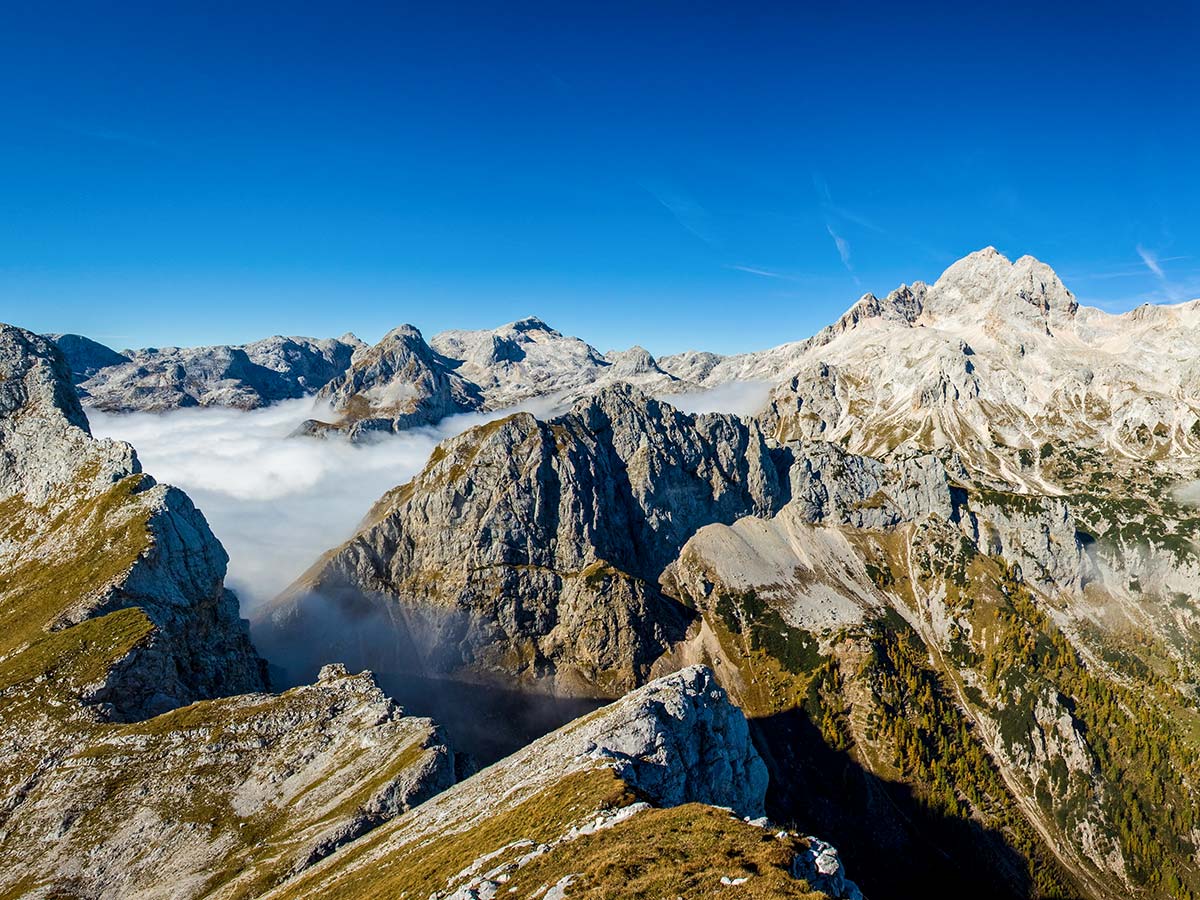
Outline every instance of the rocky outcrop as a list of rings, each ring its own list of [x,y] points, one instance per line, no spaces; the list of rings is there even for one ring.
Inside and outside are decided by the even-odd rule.
[[[352,676],[332,666],[316,682],[278,695],[250,694],[197,704],[135,724],[93,730],[86,743],[27,785],[16,808],[5,816],[0,836],[0,885],[29,896],[160,897],[252,897],[300,872],[340,847],[455,783],[455,759],[439,729],[430,720],[407,717],[376,688],[369,675]]]
[[[741,712],[731,705],[707,669],[695,666],[649,684],[596,713],[555,731],[501,762],[460,783],[366,837],[351,853],[334,855],[298,879],[283,886],[270,897],[357,896],[362,889],[401,896],[408,892],[458,898],[497,896],[562,896],[567,888],[618,897],[610,878],[619,874],[601,858],[633,862],[642,886],[655,896],[668,887],[691,897],[693,891],[754,880],[754,887],[779,897],[807,896],[808,885],[791,877],[790,868],[804,869],[815,845],[828,855],[837,853],[787,832],[770,832],[712,807],[730,807],[736,815],[761,815],[767,776]],[[706,840],[688,836],[678,850],[663,851],[673,829],[689,832],[699,824],[710,830]],[[741,855],[748,844],[769,849],[772,861],[754,862]],[[843,880],[834,896],[857,897],[850,882]]]
[[[92,439],[63,358],[51,342],[11,326],[0,326],[0,502],[5,512],[0,543],[0,565],[6,574],[0,585],[0,606],[11,623],[4,649],[11,654],[23,651],[47,634],[122,610],[137,610],[148,622],[149,632],[87,690],[88,697],[123,719],[160,711],[197,699],[263,687],[265,666],[253,651],[234,596],[222,586],[227,556],[187,496],[144,475],[129,445]]]
[[[339,418],[334,424],[313,420],[300,427],[299,434],[318,436],[330,431],[343,431],[353,440],[361,440],[373,433],[397,431],[433,423],[449,415],[478,408],[482,402],[478,389],[455,372],[453,363],[430,348],[416,328],[406,324],[392,330],[377,344],[356,354],[349,369],[325,385],[318,396],[328,401]]]
[[[477,774],[477,780],[496,785],[503,778],[558,779],[578,769],[602,767],[610,770],[644,799],[656,806],[675,806],[695,802],[727,807],[740,817],[762,817],[767,786],[767,770],[753,744],[743,713],[731,703],[709,669],[692,666],[639,687],[611,704],[536,741],[511,758]],[[469,783],[461,791],[469,793]]]
[[[782,484],[773,459],[756,427],[730,415],[687,415],[620,384],[579,402],[569,414],[543,422],[523,413],[474,429],[437,447],[426,469],[410,484],[399,487],[380,500],[357,535],[331,553],[272,606],[260,628],[261,640],[337,657],[365,645],[356,622],[386,657],[357,661],[382,670],[440,674],[465,670],[533,681],[548,679],[557,690],[612,696],[642,681],[653,661],[681,634],[692,614],[660,593],[656,579],[689,535],[704,524],[770,513],[782,500]],[[330,606],[341,612],[332,618],[351,627],[329,634]]]
[[[335,340],[277,336],[241,346],[217,346],[193,348],[154,348],[130,351],[93,369],[96,354],[84,355],[78,336],[64,335],[56,339],[69,350],[81,395],[89,405],[109,412],[158,411],[197,406],[222,406],[251,409],[312,394],[347,368],[361,342],[351,334]]]
[[[696,384],[702,384],[725,357],[711,352],[691,350],[660,357],[657,361],[660,368],[682,380]]]
[[[605,355],[605,360],[611,365],[604,375],[605,380],[615,381],[620,380],[637,386],[647,392],[671,392],[681,389],[680,379],[661,368],[655,359],[645,348],[635,346],[623,351],[611,351]]]
[[[862,900],[863,896],[857,885],[847,878],[837,849],[832,845],[813,836],[808,836],[808,849],[796,857],[792,867],[792,874],[796,877],[805,880],[811,887],[832,897],[845,898],[849,900]]]
[[[1077,594],[1083,586],[1087,567],[1077,526],[1067,502],[1059,498],[980,489],[972,497],[963,530],[982,551],[1008,560],[1020,566],[1024,577],[1034,583],[1072,595]]]

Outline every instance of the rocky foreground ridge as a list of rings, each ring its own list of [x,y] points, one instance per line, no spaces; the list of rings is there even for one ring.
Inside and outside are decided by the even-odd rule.
[[[693,667],[650,683],[586,718],[559,729],[412,810],[267,896],[278,897],[407,896],[462,898],[501,896],[562,897],[704,896],[715,891],[731,897],[862,897],[856,885],[847,879],[835,852],[821,841],[774,828],[761,818],[767,775],[742,716],[704,668]]]
[[[265,670],[222,583],[226,557],[200,514],[180,491],[153,483],[128,445],[91,439],[64,357],[51,342],[4,324],[0,337],[0,682],[0,895],[16,897],[138,897],[381,896],[401,885],[420,896],[474,896],[486,885],[527,883],[535,896],[562,896],[572,883],[599,897],[624,897],[631,878],[651,891],[724,889],[730,897],[859,897],[829,845],[737,817],[761,815],[767,776],[743,717],[704,669],[691,669],[654,683],[533,745],[519,757],[463,781],[471,768],[431,720],[407,715],[380,691],[369,674],[352,675],[339,664],[324,666],[315,681],[278,694],[266,693]],[[612,881],[614,857],[625,862],[619,885]],[[384,847],[388,859],[363,868]],[[457,782],[456,793],[431,804]]]

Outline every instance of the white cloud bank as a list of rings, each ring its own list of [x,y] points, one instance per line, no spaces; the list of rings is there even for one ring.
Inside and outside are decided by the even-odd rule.
[[[694,414],[706,412],[717,412],[748,416],[754,415],[765,407],[773,382],[745,380],[729,382],[703,391],[673,394],[659,394],[659,398],[685,413]]]
[[[1185,483],[1176,487],[1175,492],[1176,499],[1180,502],[1194,506],[1200,506],[1200,480]]]
[[[305,398],[247,412],[228,409],[188,409],[162,413],[108,414],[89,409],[93,434],[133,443],[145,470],[159,481],[183,488],[202,511],[230,556],[227,584],[239,594],[244,614],[277,595],[325,552],[349,537],[375,500],[392,487],[404,483],[421,470],[437,442],[489,420],[509,414],[515,410],[453,416],[433,427],[412,430],[360,446],[342,440],[287,437],[305,418],[332,418],[328,410]],[[665,398],[688,412],[711,410],[746,413],[758,408],[754,397],[765,397],[765,389],[729,385],[704,393]],[[519,406],[542,418],[560,411],[555,401],[544,399]]]

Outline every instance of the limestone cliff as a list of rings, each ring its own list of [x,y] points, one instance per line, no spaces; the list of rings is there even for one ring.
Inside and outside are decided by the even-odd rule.
[[[416,480],[389,493],[372,510],[358,535],[326,557],[269,610],[263,639],[322,653],[354,653],[368,638],[385,656],[361,662],[376,668],[434,675],[470,669],[478,674],[510,673],[530,682],[546,678],[560,691],[570,693],[575,685],[613,697],[644,679],[653,660],[682,635],[692,614],[660,593],[656,579],[686,537],[703,524],[770,512],[779,501],[780,479],[758,429],[732,416],[686,416],[625,386],[616,386],[580,403],[567,415],[544,423],[524,413],[476,429],[439,447]],[[340,633],[325,626],[331,620],[347,624]]]

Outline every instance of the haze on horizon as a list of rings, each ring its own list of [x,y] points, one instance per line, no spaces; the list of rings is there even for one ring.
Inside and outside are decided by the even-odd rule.
[[[349,330],[370,341],[404,321],[426,330],[491,327],[532,314],[603,349],[640,343],[658,355],[693,348],[735,353],[805,337],[831,321],[865,291],[884,294],[902,282],[934,279],[951,261],[988,244],[1013,258],[1029,252],[1053,266],[1082,302],[1119,312],[1145,301],[1176,302],[1200,295],[1200,188],[1195,177],[1200,9],[1192,4],[1092,4],[1086,16],[1071,8],[860,5],[853,20],[839,10],[782,6],[752,10],[673,4],[645,7],[456,4],[455,8],[315,4],[237,9],[188,4],[9,9],[0,33],[0,197],[0,319],[44,332],[76,331],[116,347],[241,343],[275,333],[333,336]]]

